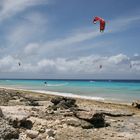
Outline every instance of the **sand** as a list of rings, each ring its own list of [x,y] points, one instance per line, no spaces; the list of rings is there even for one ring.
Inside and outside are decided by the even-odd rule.
[[[116,102],[104,101],[85,99],[77,97],[73,98],[76,101],[72,107],[68,108],[61,104],[63,106],[54,106],[54,104],[50,101],[60,95],[51,95],[51,93],[36,93],[38,92],[20,90],[1,88],[0,91],[0,107],[2,111],[3,115],[1,121],[13,127],[14,131],[17,132],[19,136],[18,139],[25,140],[29,140],[33,139],[40,140],[50,139],[61,140],[100,140],[104,139],[111,140],[139,140],[140,136],[140,110],[135,108],[131,104]],[[102,127],[94,127],[91,121],[87,121],[87,117],[89,118],[91,116],[84,116],[85,118],[83,119],[79,117],[75,116],[75,113],[77,110],[84,114],[88,112],[88,114],[93,115],[95,111],[98,112],[104,116],[104,120],[106,125],[102,125]],[[31,125],[27,126],[26,122],[22,120],[26,120]],[[1,124],[0,133],[3,132]],[[15,126],[15,119],[18,122]],[[9,120],[11,121],[9,124]]]

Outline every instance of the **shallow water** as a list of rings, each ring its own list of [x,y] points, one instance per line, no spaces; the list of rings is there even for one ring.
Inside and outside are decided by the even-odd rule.
[[[91,97],[98,98],[96,99],[115,100],[129,102],[140,99],[140,80],[10,80],[6,79],[8,80],[0,80],[0,86],[15,88],[19,88],[26,89],[35,90],[50,91],[57,92],[61,92],[61,94],[70,95],[75,95]],[[44,83],[47,82],[47,84]]]

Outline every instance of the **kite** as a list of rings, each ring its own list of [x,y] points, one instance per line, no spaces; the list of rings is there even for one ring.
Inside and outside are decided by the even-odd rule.
[[[93,22],[95,25],[98,20],[100,23],[100,32],[103,32],[105,28],[105,23],[106,23],[104,19],[97,16],[95,18],[94,16]]]

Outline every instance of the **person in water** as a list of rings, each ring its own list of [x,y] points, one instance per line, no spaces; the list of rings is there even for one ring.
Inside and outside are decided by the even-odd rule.
[[[47,82],[45,80],[44,84],[47,85]]]

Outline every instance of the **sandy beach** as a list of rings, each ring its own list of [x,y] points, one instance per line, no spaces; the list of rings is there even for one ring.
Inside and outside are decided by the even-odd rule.
[[[98,140],[104,139],[111,140],[138,140],[140,136],[140,124],[139,122],[140,118],[140,114],[139,109],[135,108],[130,104],[120,103],[116,103],[105,101],[91,100],[87,99],[64,97],[61,96],[34,92],[32,91],[28,91],[0,88],[0,120],[1,125],[0,132],[0,138],[3,140],[9,139],[30,140],[32,139],[39,140]]]

